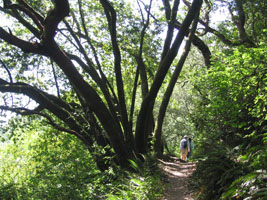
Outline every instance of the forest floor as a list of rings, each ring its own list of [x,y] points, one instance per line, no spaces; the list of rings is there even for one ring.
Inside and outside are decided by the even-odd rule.
[[[162,200],[193,200],[193,192],[190,190],[189,185],[189,179],[195,169],[195,164],[191,162],[185,162],[180,159],[176,158],[173,158],[167,161],[165,160],[160,160],[160,166],[165,176],[167,183],[167,188],[166,188],[164,197],[160,199]]]

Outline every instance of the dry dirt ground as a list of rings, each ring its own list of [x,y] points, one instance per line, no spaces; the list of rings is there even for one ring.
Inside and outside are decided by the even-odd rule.
[[[162,168],[163,172],[166,176],[167,186],[165,193],[165,196],[160,200],[194,200],[192,192],[189,192],[188,187],[188,181],[189,177],[193,172],[195,168],[195,164],[191,162],[182,162],[180,159],[174,158],[170,160],[172,161],[166,161],[160,160],[160,167]]]

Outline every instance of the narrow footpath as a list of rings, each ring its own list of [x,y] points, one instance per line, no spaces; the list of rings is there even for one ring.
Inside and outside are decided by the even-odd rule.
[[[188,187],[188,181],[189,177],[193,172],[195,168],[195,164],[191,162],[183,162],[179,159],[178,158],[174,158],[170,161],[166,161],[160,160],[160,164],[164,174],[166,175],[167,183],[167,188],[165,192],[165,196],[160,200],[193,200],[193,194],[189,192]]]

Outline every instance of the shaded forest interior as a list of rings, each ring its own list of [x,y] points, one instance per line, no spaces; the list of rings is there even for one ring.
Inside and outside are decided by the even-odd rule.
[[[210,200],[219,199],[267,199],[267,13],[267,0],[138,0],[134,1],[122,0],[92,0],[88,1],[48,0],[44,1],[22,0],[0,0],[0,120],[0,199],[123,199],[161,199],[166,185],[158,166],[158,160],[172,156],[180,157],[179,142],[185,134],[193,139],[195,147],[190,160],[196,163],[196,169],[191,179],[191,185],[196,199]]]

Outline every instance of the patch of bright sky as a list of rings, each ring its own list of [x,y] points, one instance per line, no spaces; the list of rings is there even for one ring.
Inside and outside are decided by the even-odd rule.
[[[211,25],[215,26],[215,28],[217,24],[222,22],[228,19],[230,16],[228,9],[225,6],[224,7],[222,3],[218,2],[217,1],[218,8],[215,12],[211,12]]]

